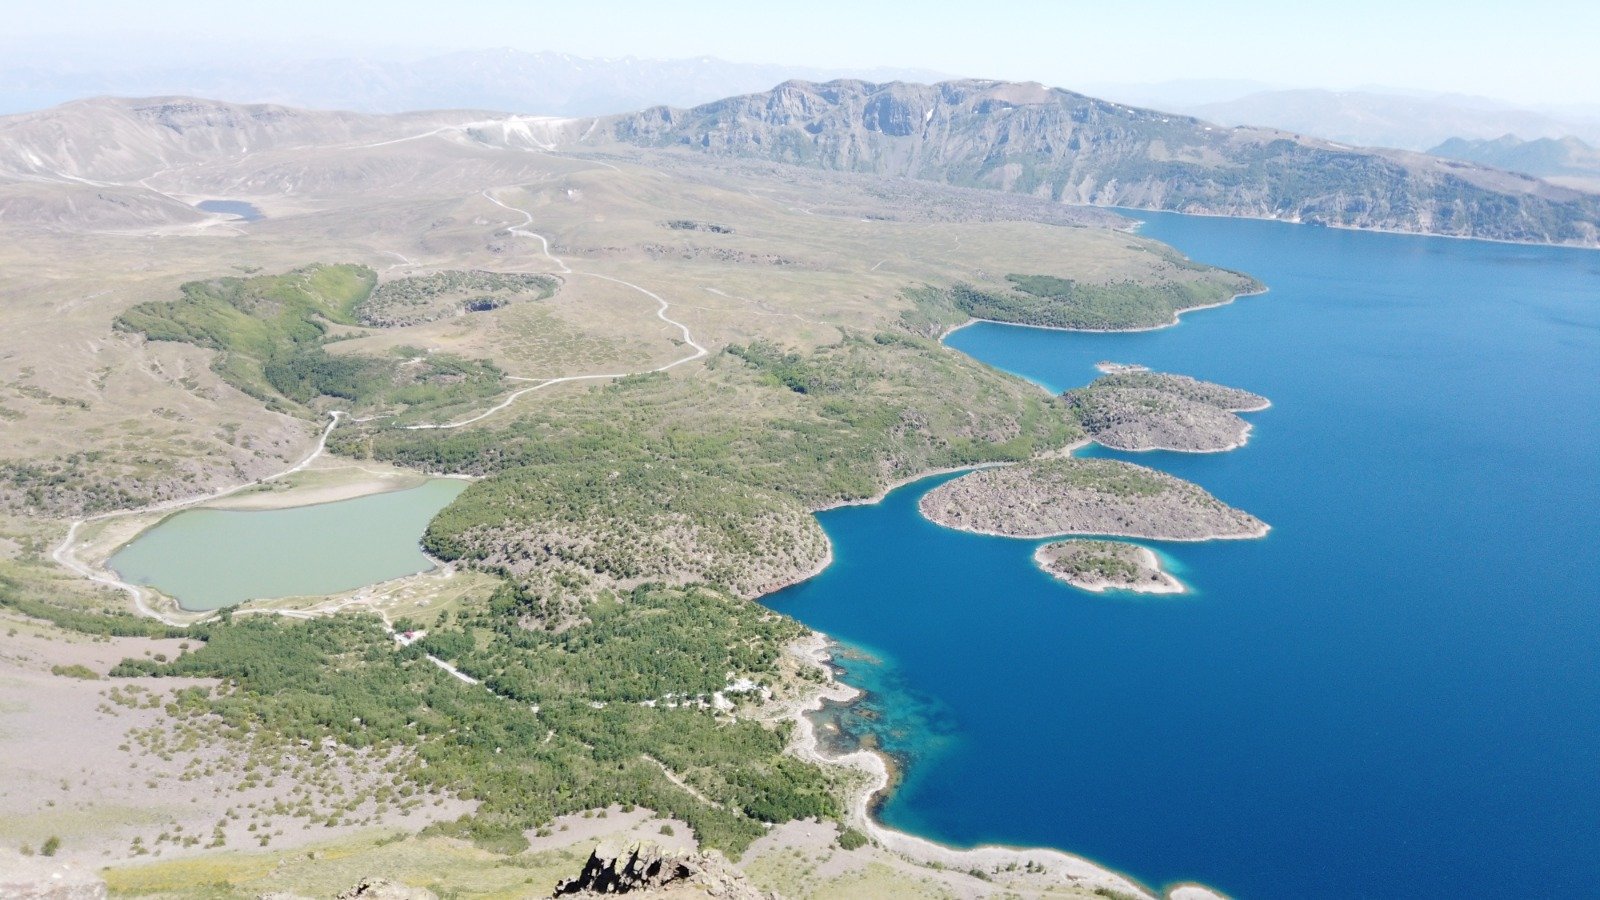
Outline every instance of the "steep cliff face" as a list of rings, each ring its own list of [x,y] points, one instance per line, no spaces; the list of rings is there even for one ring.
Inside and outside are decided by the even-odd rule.
[[[1125,106],[1039,85],[967,80],[932,85],[838,81],[821,84],[791,81],[768,91],[681,110],[661,107],[610,119],[614,138],[635,145],[686,148],[718,156],[752,158],[1030,194],[1063,202],[1106,204],[1512,240],[1585,244],[1600,242],[1600,197],[1561,188],[1533,178],[1414,153],[1357,149],[1270,129],[1221,127],[1188,117]]]

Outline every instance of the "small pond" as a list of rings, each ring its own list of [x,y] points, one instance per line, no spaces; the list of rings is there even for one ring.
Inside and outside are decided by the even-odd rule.
[[[193,509],[170,516],[129,543],[110,559],[109,564],[125,581],[155,587],[190,610],[211,610],[255,599],[335,593],[431,569],[435,563],[421,551],[419,541],[432,517],[466,488],[466,481],[435,478],[415,488],[316,505],[274,510]]]
[[[235,216],[249,222],[259,221],[265,217],[258,207],[249,202],[236,200],[217,199],[201,201],[195,206],[202,211]]]

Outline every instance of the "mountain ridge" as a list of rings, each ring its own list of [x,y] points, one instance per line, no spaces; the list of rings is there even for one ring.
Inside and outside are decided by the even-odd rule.
[[[855,75],[879,79],[949,77],[933,71],[884,67],[826,67],[734,62],[706,55],[685,58],[587,57],[564,53],[498,47],[450,52],[409,60],[332,57],[301,59],[222,59],[183,66],[131,67],[99,62],[103,69],[82,74],[47,61],[0,63],[0,110],[37,110],[83,96],[127,96],[198,95],[241,104],[272,103],[311,109],[387,114],[423,109],[490,108],[521,114],[584,116],[614,114],[661,103],[692,105],[739,93],[764,89],[786,78],[802,77],[820,80]]]
[[[1510,133],[1494,139],[1452,138],[1427,151],[1432,155],[1467,161],[1539,177],[1557,183],[1588,187],[1600,192],[1600,149],[1570,135],[1560,138],[1541,137],[1526,141]]]
[[[583,118],[517,116],[466,109],[388,115],[304,110],[272,104],[239,104],[182,97],[84,99],[43,111],[0,118],[0,219],[49,222],[92,221],[140,226],[194,219],[193,198],[152,188],[151,180],[217,196],[314,197],[323,190],[379,189],[401,178],[459,179],[463,164],[515,178],[520,153],[610,154],[624,158],[665,151],[1000,191],[1058,204],[1117,206],[1535,243],[1600,245],[1600,196],[1480,165],[1394,150],[1366,150],[1272,129],[1217,126],[1192,117],[1132,107],[1038,84],[971,79],[936,83],[789,80],[768,91],[732,97],[688,109],[660,106],[618,116]]]
[[[1034,83],[967,79],[931,85],[838,80],[821,84],[791,80],[769,91],[725,99],[686,110],[660,107],[606,119],[614,139],[623,143],[736,158],[750,158],[1046,196],[1055,201],[1277,219],[1315,224],[1503,240],[1593,245],[1600,240],[1600,199],[1527,176],[1405,151],[1361,149],[1275,129],[1219,126],[1188,116],[1132,107]]]
[[[1365,90],[1336,91],[1315,89],[1265,90],[1226,100],[1175,104],[1180,111],[1223,124],[1272,126],[1351,144],[1388,147],[1423,152],[1449,138],[1491,139],[1510,132],[1532,138],[1578,135],[1591,141],[1600,140],[1600,122],[1456,95],[1420,96]]]

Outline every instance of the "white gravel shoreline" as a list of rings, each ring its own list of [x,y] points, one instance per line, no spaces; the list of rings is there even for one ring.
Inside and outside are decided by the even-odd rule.
[[[1044,883],[1095,890],[1104,889],[1151,900],[1158,896],[1134,880],[1084,858],[1050,848],[1020,848],[991,845],[962,850],[880,825],[871,815],[872,800],[890,784],[889,766],[880,754],[864,749],[833,757],[824,752],[808,714],[821,710],[826,701],[847,702],[861,695],[860,691],[833,678],[828,636],[815,632],[789,647],[795,656],[825,673],[825,685],[791,705],[790,717],[796,726],[789,750],[800,758],[824,766],[849,768],[865,776],[862,787],[851,796],[846,816],[847,824],[862,831],[877,844],[918,864],[963,871],[977,869],[993,873],[1013,866],[1020,871],[1035,867],[1043,870],[1037,877]],[[1168,896],[1178,900],[1212,900],[1223,896],[1193,883],[1182,883]]]

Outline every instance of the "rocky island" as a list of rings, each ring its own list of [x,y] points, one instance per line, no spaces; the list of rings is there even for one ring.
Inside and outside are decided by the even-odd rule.
[[[919,507],[924,516],[937,524],[968,531],[1014,537],[1039,538],[1073,533],[1190,541],[1262,537],[1269,527],[1256,517],[1222,503],[1199,486],[1154,470],[1117,460],[1058,458],[980,470],[940,485],[922,497]]]
[[[1097,593],[1112,590],[1157,594],[1183,593],[1186,589],[1180,581],[1163,571],[1154,552],[1144,547],[1123,542],[1081,539],[1072,539],[1045,544],[1036,550],[1034,558],[1040,568],[1055,577],[1082,589]]]
[[[1165,450],[1187,452],[1218,452],[1238,448],[1246,442],[1252,426],[1236,413],[1258,411],[1271,405],[1266,398],[1246,391],[1205,382],[1185,376],[1121,368],[1081,388],[1066,392],[1063,396],[1092,439],[1105,446],[1125,451]]]
[[[1120,363],[1108,360],[1103,360],[1096,363],[1095,368],[1105,374],[1112,374],[1150,371],[1148,367],[1141,364]]]

